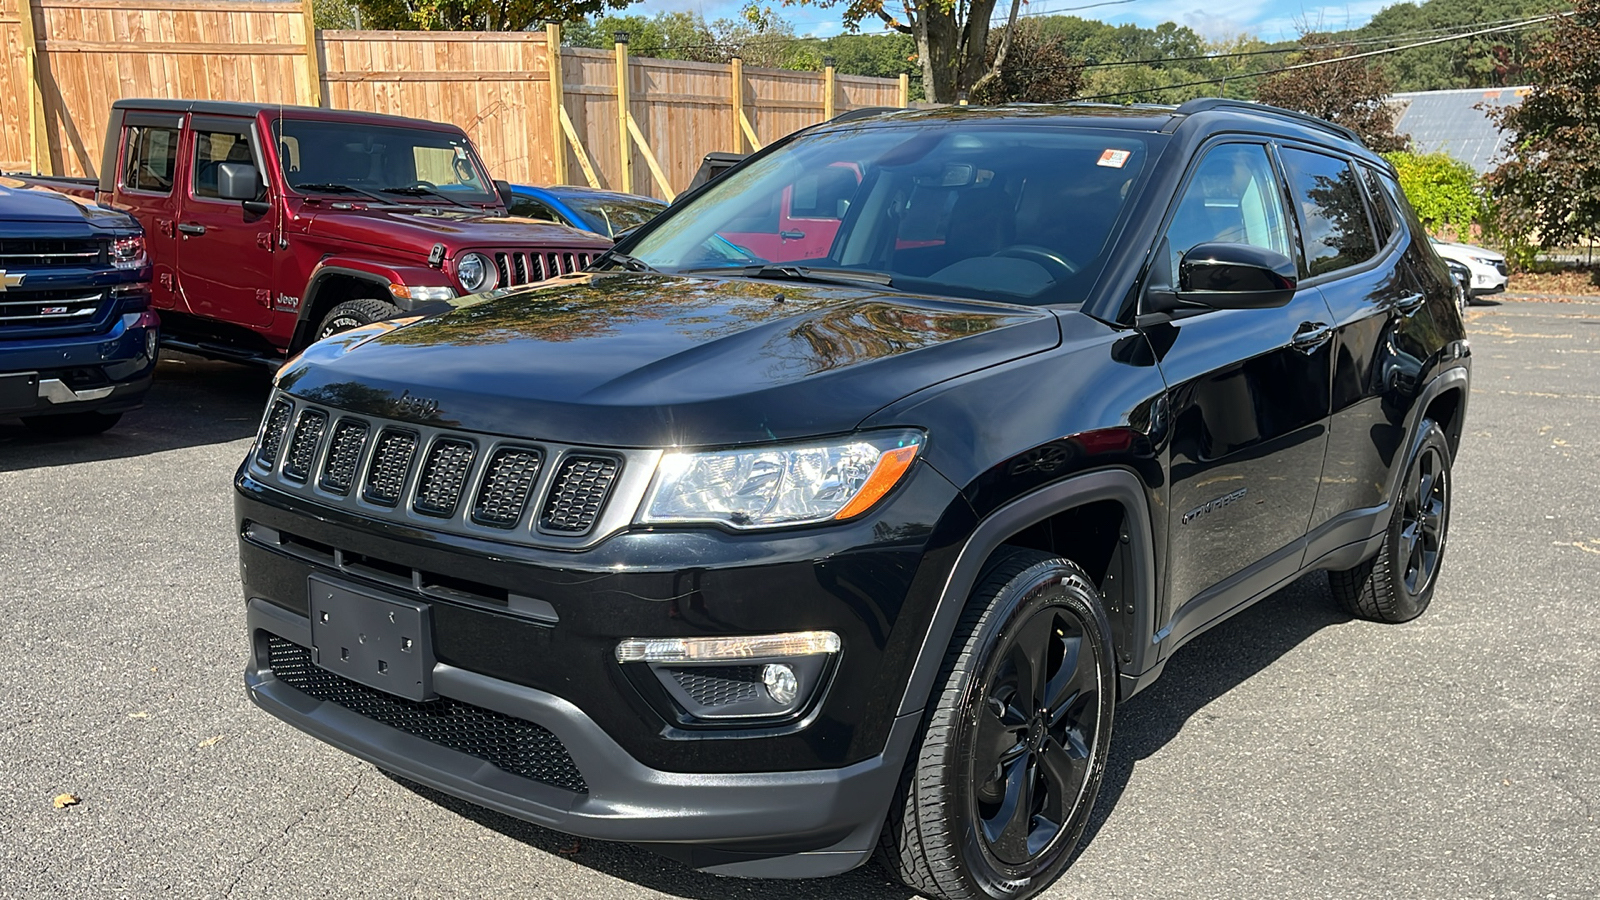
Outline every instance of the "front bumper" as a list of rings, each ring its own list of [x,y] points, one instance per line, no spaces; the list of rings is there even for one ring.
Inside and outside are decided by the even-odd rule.
[[[0,342],[0,374],[27,373],[34,375],[38,390],[32,403],[0,409],[0,415],[34,416],[95,411],[113,413],[139,408],[150,387],[157,358],[156,346],[159,320],[155,311],[123,314],[106,333]]]
[[[1467,265],[1472,274],[1469,291],[1472,296],[1480,296],[1501,293],[1506,290],[1509,280],[1508,274],[1499,267],[1486,265],[1474,262]]]
[[[682,532],[624,533],[580,553],[514,547],[358,518],[333,509],[296,509],[305,503],[257,482],[242,468],[235,503],[241,532],[241,566],[253,652],[245,675],[250,696],[259,707],[326,742],[432,788],[573,835],[644,844],[706,871],[762,877],[810,877],[847,871],[870,856],[921,716],[895,714],[927,622],[914,598],[934,599],[955,551],[932,550],[930,533],[909,541],[885,525],[934,522],[959,495],[930,468],[911,477],[884,510],[861,522],[787,538]],[[313,575],[351,579],[383,576],[373,560],[404,560],[421,586],[424,572],[485,586],[502,585],[545,602],[557,621],[541,624],[509,611],[409,590],[403,577],[368,584],[429,604],[437,663],[432,669],[433,690],[442,698],[539,726],[556,735],[586,788],[570,791],[511,773],[485,760],[304,692],[274,674],[267,634],[306,648],[312,645],[306,582]],[[845,643],[832,677],[805,718],[779,726],[693,730],[661,714],[660,703],[613,658],[616,643],[625,638],[767,633],[809,629],[833,629]],[[271,546],[261,534],[293,534],[298,542]],[[321,560],[319,548],[339,549]]]

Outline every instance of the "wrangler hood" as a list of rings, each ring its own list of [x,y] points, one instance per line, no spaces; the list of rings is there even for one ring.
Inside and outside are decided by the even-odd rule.
[[[1005,305],[898,295],[874,289],[627,273],[604,273],[563,278],[553,286],[499,291],[463,299],[453,311],[407,324],[370,326],[316,344],[280,373],[279,387],[307,400],[376,416],[538,439],[616,447],[660,447],[746,443],[844,432],[889,403],[941,381],[1054,347],[1061,340],[1057,319],[1047,311]]]

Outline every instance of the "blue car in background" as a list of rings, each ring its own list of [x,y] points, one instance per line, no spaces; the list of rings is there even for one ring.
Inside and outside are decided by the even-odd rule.
[[[611,238],[648,221],[667,208],[667,203],[657,198],[567,185],[545,187],[510,185],[509,212],[514,216],[556,222]]]

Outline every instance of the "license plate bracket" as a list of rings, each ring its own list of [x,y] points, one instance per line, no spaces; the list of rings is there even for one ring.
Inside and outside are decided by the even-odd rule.
[[[432,648],[430,608],[426,604],[315,574],[308,577],[313,659],[318,666],[369,687],[418,702],[434,699],[432,672],[435,660]]]
[[[37,405],[39,394],[39,377],[36,371],[12,374],[0,374],[0,413],[31,410]]]

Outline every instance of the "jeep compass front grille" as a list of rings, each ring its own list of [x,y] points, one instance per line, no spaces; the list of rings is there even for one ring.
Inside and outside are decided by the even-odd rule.
[[[273,399],[249,470],[255,477],[320,505],[340,508],[363,517],[407,523],[413,527],[572,550],[588,546],[630,525],[663,451],[572,446],[357,415],[278,394]]]
[[[314,665],[309,649],[274,635],[267,634],[268,663],[276,680],[317,700],[332,703],[377,722],[435,744],[485,761],[511,774],[577,793],[587,793],[587,785],[568,751],[556,734],[537,724],[447,697],[423,702],[410,701],[360,684]]]

